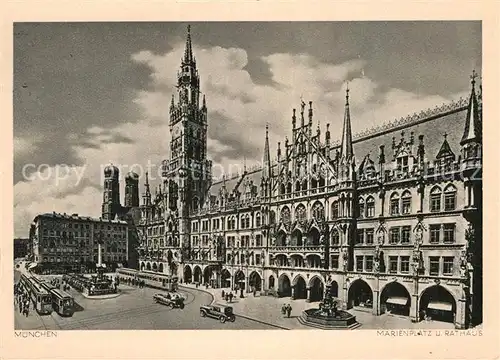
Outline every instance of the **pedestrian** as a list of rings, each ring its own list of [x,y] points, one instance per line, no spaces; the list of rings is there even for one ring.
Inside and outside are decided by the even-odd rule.
[[[223,289],[221,294],[222,296],[222,298],[225,298],[225,293]]]
[[[281,314],[284,316],[286,313],[287,308],[286,304],[283,304],[281,308]]]
[[[289,305],[288,303],[287,310],[287,316],[289,319],[291,314],[292,308],[290,304]]]
[[[254,287],[253,291],[253,295],[255,298],[256,294],[256,290]]]
[[[232,292],[230,292],[229,295],[229,302],[232,302],[233,296]]]
[[[25,316],[28,317],[29,315],[29,306],[30,308],[29,300],[27,300],[25,308]]]

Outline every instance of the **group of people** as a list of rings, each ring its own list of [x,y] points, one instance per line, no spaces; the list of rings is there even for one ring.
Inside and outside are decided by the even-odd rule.
[[[23,288],[23,287],[20,283],[16,283],[14,286],[14,295],[15,303],[18,307],[19,312],[27,317],[29,316],[30,306],[30,296],[27,290]]]
[[[139,280],[128,278],[121,278],[117,276],[114,282],[117,287],[120,283],[122,281],[126,284],[130,286],[137,286],[140,288],[144,288],[145,286],[145,281],[143,280]]]
[[[232,302],[232,299],[237,296],[232,294],[234,293],[230,292],[225,292],[223,289],[221,294],[223,299],[225,299],[226,302]]]
[[[281,310],[282,315],[287,316],[289,319],[292,311],[292,308],[290,304],[283,304]]]

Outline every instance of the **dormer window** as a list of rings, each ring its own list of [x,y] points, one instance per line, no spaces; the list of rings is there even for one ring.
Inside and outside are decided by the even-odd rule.
[[[408,156],[403,156],[398,158],[397,159],[397,169],[402,172],[404,172],[404,173],[409,171],[409,165]]]

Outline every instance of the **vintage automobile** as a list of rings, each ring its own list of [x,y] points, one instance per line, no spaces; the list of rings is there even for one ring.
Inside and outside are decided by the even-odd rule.
[[[169,293],[166,294],[158,293],[153,296],[154,301],[157,303],[161,304],[166,305],[172,308],[178,308],[183,309],[185,305],[184,304],[184,298],[178,294],[176,293],[171,294]]]
[[[225,323],[227,320],[231,322],[235,322],[235,316],[233,313],[233,308],[229,306],[216,304],[212,305],[205,305],[200,307],[200,313],[201,317],[210,317],[218,319],[221,323]]]

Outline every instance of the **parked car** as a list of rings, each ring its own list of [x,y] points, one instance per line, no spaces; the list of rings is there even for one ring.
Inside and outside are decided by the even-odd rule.
[[[201,317],[210,317],[218,319],[221,323],[225,323],[226,321],[235,322],[235,316],[233,313],[233,307],[228,306],[216,304],[214,305],[205,305],[200,307],[200,313]]]
[[[183,309],[185,305],[184,304],[184,298],[178,294],[174,293],[174,294],[167,293],[167,294],[158,293],[153,296],[154,301],[157,303],[161,304],[166,305],[172,308],[178,308]]]

